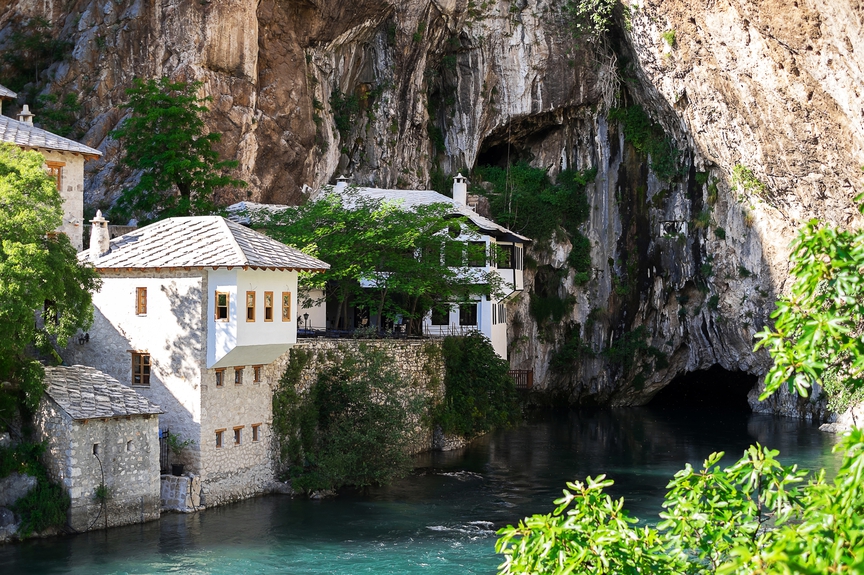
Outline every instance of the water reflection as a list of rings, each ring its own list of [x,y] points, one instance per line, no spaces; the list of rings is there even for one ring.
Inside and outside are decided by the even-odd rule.
[[[500,559],[493,554],[494,530],[530,514],[550,511],[566,481],[605,473],[616,481],[611,494],[625,497],[630,513],[648,522],[656,521],[668,479],[688,461],[697,467],[711,451],[726,450],[730,463],[755,441],[781,450],[781,460],[811,468],[821,466],[836,470],[836,459],[829,455],[833,437],[808,424],[794,420],[713,410],[693,411],[635,408],[561,413],[537,413],[521,427],[488,435],[457,452],[419,456],[417,473],[389,487],[317,502],[273,496],[188,515],[171,514],[152,524],[0,547],[0,573],[82,573],[280,573],[305,574],[334,573],[494,573]]]

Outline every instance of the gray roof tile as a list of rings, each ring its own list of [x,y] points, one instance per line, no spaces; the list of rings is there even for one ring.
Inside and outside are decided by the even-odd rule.
[[[109,253],[95,259],[90,256],[89,249],[78,255],[82,261],[90,261],[98,268],[137,268],[208,267],[258,267],[297,270],[324,270],[330,268],[328,264],[246,227],[218,216],[168,218],[111,240]]]
[[[12,99],[17,98],[17,94],[4,86],[0,85],[0,99]]]
[[[11,118],[0,116],[0,141],[24,147],[79,153],[90,156],[101,156],[102,152],[77,142],[57,135],[24,122],[20,122]]]
[[[129,387],[121,384],[114,378],[92,367],[77,365],[73,366],[45,367],[45,393],[75,420],[122,417],[133,415],[160,414],[164,411]]]

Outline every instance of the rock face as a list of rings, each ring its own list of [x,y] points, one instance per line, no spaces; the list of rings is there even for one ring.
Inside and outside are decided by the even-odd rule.
[[[87,168],[86,201],[91,205],[109,202],[133,175],[117,169],[118,146],[108,135],[121,119],[124,91],[135,77],[169,76],[204,81],[203,92],[213,98],[207,126],[222,133],[221,153],[240,162],[236,175],[251,183],[243,192],[224,191],[225,204],[247,196],[256,201],[290,203],[302,200],[304,185],[316,187],[344,171],[357,183],[423,188],[458,170],[524,160],[555,175],[562,169],[597,167],[597,178],[589,187],[590,217],[582,231],[590,240],[593,277],[586,285],[575,286],[572,272],[550,288],[575,302],[569,315],[556,325],[538,326],[530,313],[530,294],[511,304],[513,366],[535,369],[535,382],[572,401],[642,404],[679,373],[716,365],[763,375],[770,363],[766,354],[752,352],[754,333],[762,327],[787,280],[789,243],[800,223],[814,216],[846,227],[861,224],[853,198],[862,191],[860,166],[864,165],[863,8],[858,0],[733,0],[618,3],[611,31],[603,41],[574,37],[562,2],[516,0],[493,3],[458,0],[391,1],[170,0],[155,4],[138,0],[82,0],[73,4],[21,0],[0,16],[0,42],[10,45],[13,30],[27,17],[42,16],[53,23],[55,34],[72,43],[71,55],[47,68],[40,79],[47,93],[77,94],[82,108],[75,113],[83,141],[106,154]],[[679,148],[681,173],[670,182],[659,176],[650,159],[625,138],[622,122],[607,120],[610,107],[639,104]],[[536,272],[529,273],[529,285],[548,282],[548,270],[566,269],[569,241],[535,247]],[[757,409],[821,417],[819,405],[787,397],[756,405]],[[558,352],[577,336],[585,352],[565,369],[549,367]],[[732,184],[735,166],[749,174],[765,186]]]

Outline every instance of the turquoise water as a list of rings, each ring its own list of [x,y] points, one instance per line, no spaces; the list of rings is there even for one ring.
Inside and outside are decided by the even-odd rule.
[[[171,514],[148,524],[0,547],[0,574],[49,574],[168,573],[199,574],[304,574],[413,573],[446,574],[494,573],[501,559],[494,554],[495,530],[530,513],[548,512],[567,480],[605,473],[616,481],[611,494],[625,497],[631,514],[650,522],[655,521],[668,479],[687,462],[697,465],[712,451],[725,450],[736,458],[755,440],[781,450],[781,460],[809,468],[824,467],[836,471],[837,459],[829,453],[835,438],[819,432],[814,426],[789,419],[706,411],[685,413],[638,408],[536,415],[525,425],[482,438],[460,452],[420,456],[417,473],[389,487],[318,502],[271,495],[191,515]]]

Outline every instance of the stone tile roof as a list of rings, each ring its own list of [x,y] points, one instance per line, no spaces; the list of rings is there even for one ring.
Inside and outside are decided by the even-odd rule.
[[[530,239],[504,227],[480,215],[470,208],[455,201],[451,198],[432,190],[400,190],[364,187],[352,187],[346,189],[355,191],[359,194],[374,199],[397,203],[408,208],[424,205],[428,205],[441,203],[451,205],[454,213],[464,216],[482,230],[492,235],[508,235],[524,241],[530,241]]]
[[[129,387],[123,385],[110,376],[92,367],[76,365],[70,366],[46,367],[44,381],[47,395],[52,399],[75,420],[122,417],[132,415],[158,414],[163,413],[161,409]]]
[[[0,99],[12,99],[17,98],[17,94],[4,86],[0,85]]]
[[[328,264],[239,224],[218,216],[169,218],[133,231],[110,241],[110,252],[93,260],[88,249],[80,253],[79,260],[92,262],[97,269],[120,268],[149,269],[154,268],[201,267],[235,267],[272,268],[286,270],[322,271],[330,268]]]
[[[0,141],[24,147],[78,153],[92,157],[103,156],[100,151],[69,139],[57,135],[24,122],[20,122],[11,118],[0,116]]]
[[[480,215],[470,208],[455,201],[451,198],[431,190],[399,190],[363,187],[349,187],[342,196],[348,198],[351,192],[373,199],[397,203],[405,208],[442,203],[452,206],[453,213],[464,216],[472,222],[485,233],[496,236],[506,236],[527,242],[531,240]],[[264,219],[270,214],[277,213],[288,206],[264,204],[249,202],[239,202],[228,207],[229,217],[234,221],[248,225],[252,219]],[[321,189],[318,194],[339,193],[335,187],[327,186]]]

